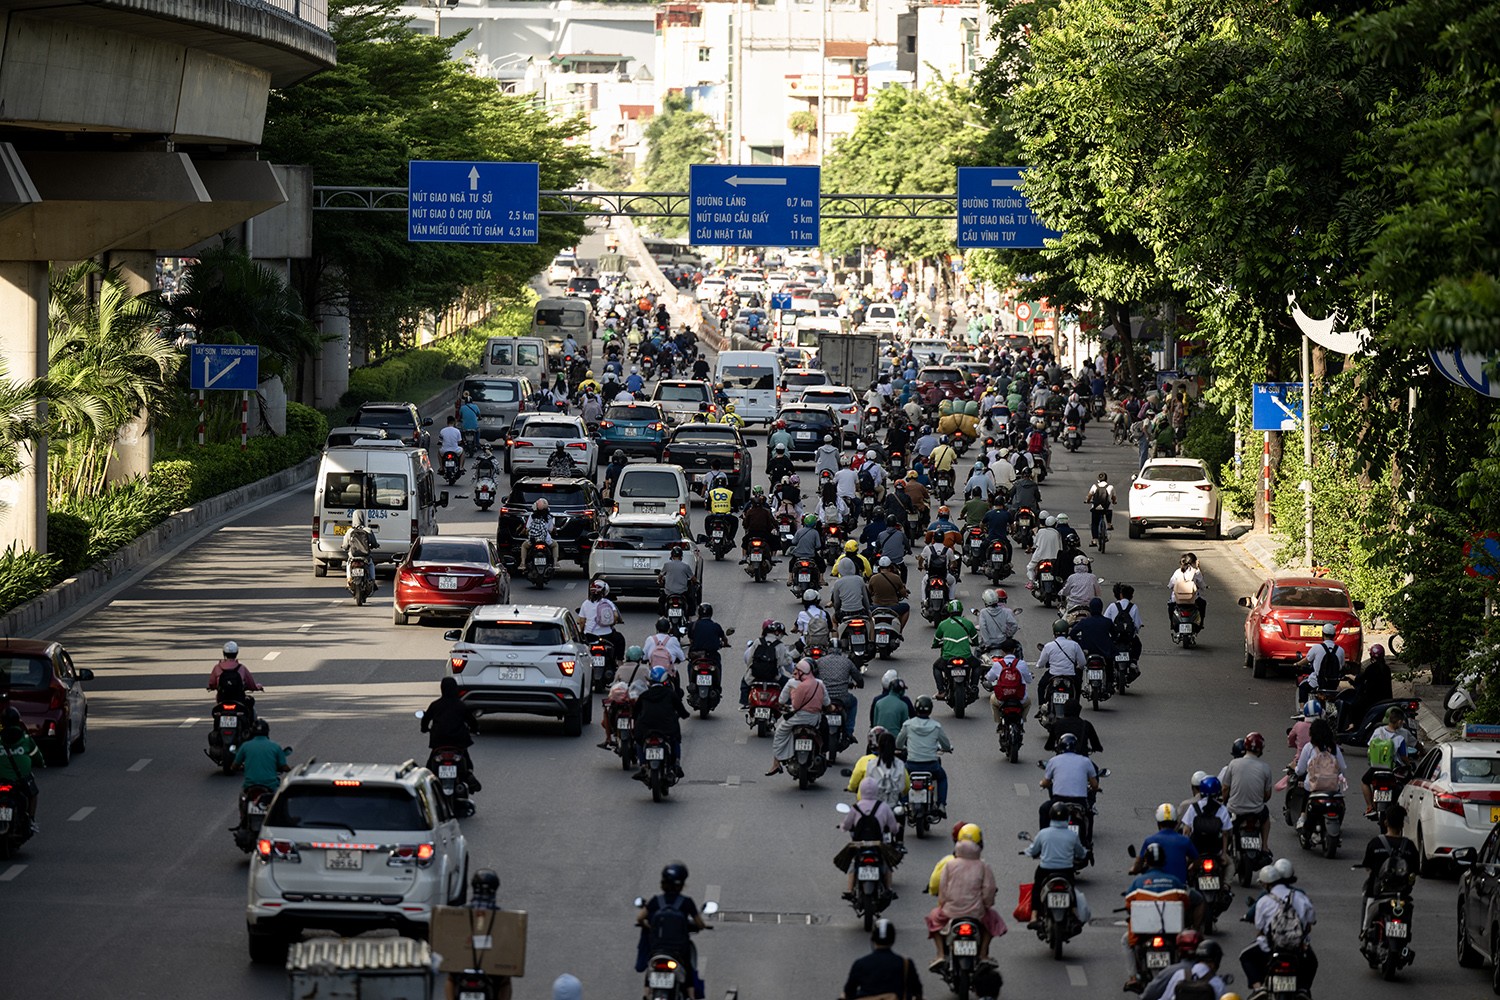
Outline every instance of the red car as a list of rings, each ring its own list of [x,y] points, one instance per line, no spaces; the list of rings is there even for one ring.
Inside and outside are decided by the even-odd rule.
[[[966,400],[970,398],[970,392],[963,371],[955,366],[928,366],[920,369],[917,376],[916,391],[922,404],[926,406],[935,406],[944,400]]]
[[[424,536],[413,543],[404,559],[397,567],[394,581],[393,620],[396,625],[406,625],[415,617],[467,617],[471,609],[478,606],[503,603],[509,599],[510,579],[493,541],[476,536]]]
[[[39,640],[4,639],[0,643],[0,711],[9,706],[17,708],[24,724],[44,753],[50,766],[68,766],[73,752],[81,752],[86,748],[87,728],[87,703],[82,683],[94,680],[93,671],[75,667],[70,656],[59,643]]]
[[[1305,655],[1309,648],[1322,641],[1323,626],[1331,622],[1339,630],[1335,642],[1344,651],[1347,663],[1352,666],[1362,662],[1363,630],[1357,613],[1363,606],[1363,602],[1351,601],[1347,588],[1342,582],[1328,578],[1294,574],[1281,574],[1264,581],[1255,596],[1239,598],[1239,605],[1249,609],[1245,625],[1245,664],[1257,678],[1264,678],[1273,666],[1289,666]]]

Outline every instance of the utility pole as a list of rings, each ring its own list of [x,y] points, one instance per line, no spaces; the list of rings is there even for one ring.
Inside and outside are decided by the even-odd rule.
[[[1310,340],[1305,334],[1302,339],[1302,349],[1301,362],[1303,389],[1302,423],[1305,478],[1300,485],[1304,495],[1304,557],[1310,572],[1314,565],[1313,547],[1314,529],[1314,513],[1312,475],[1313,452],[1312,439],[1313,427],[1310,384]]]
[[[818,134],[818,164],[823,165],[825,158],[826,145],[827,61],[828,4],[827,0],[819,0],[820,24],[818,57],[819,83],[818,116],[817,124]]]
[[[731,80],[731,108],[733,126],[729,138],[731,145],[731,162],[737,165],[742,162],[741,139],[744,131],[742,121],[743,106],[742,93],[743,66],[742,49],[744,36],[743,27],[744,9],[742,0],[736,0],[731,35],[733,50],[730,66]]]

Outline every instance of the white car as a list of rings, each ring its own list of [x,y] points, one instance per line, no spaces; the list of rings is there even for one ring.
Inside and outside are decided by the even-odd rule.
[[[410,760],[402,764],[305,763],[285,777],[268,809],[250,862],[246,914],[250,959],[257,964],[284,964],[289,943],[298,939],[305,929],[333,929],[350,934],[391,925],[407,936],[426,937],[434,907],[460,904],[466,897],[469,858],[466,839],[430,771]]]
[[[656,599],[662,593],[655,574],[668,562],[673,546],[683,549],[683,559],[694,569],[700,588],[703,575],[703,559],[684,519],[674,514],[623,514],[612,517],[591,549],[588,570],[590,579],[604,579],[609,585],[611,598],[635,597]]]
[[[768,285],[773,292],[778,292],[786,285],[792,281],[792,277],[790,273],[785,271],[772,271],[767,274],[766,279]]]
[[[826,386],[830,384],[827,374],[820,370],[807,368],[793,368],[782,371],[782,382],[778,392],[778,397],[781,407],[797,403],[806,389],[815,386]]]
[[[939,358],[950,349],[949,344],[946,340],[931,338],[914,338],[908,345],[909,349],[920,365],[927,365],[936,364]]]
[[[576,257],[569,255],[560,255],[555,257],[549,266],[547,274],[547,282],[551,285],[566,285],[568,281],[578,274]]]
[[[726,282],[720,278],[705,278],[697,287],[695,294],[696,301],[703,303],[716,303],[728,288]]]
[[[744,296],[757,293],[764,294],[768,287],[766,280],[760,272],[754,271],[744,271],[734,277],[734,288],[737,294]]]
[[[1221,498],[1204,461],[1191,458],[1156,458],[1149,460],[1132,481],[1129,493],[1129,538],[1141,538],[1147,529],[1155,527],[1190,528],[1202,530],[1208,539],[1217,539],[1220,535]]]
[[[511,471],[517,475],[532,471],[546,473],[550,459],[559,443],[563,445],[566,452],[583,475],[594,479],[598,465],[598,444],[588,433],[581,418],[561,414],[551,415],[530,415],[511,443],[509,457]]]
[[[445,676],[455,677],[465,707],[475,715],[502,713],[536,715],[562,719],[564,736],[578,737],[592,718],[592,658],[580,622],[568,608],[524,604],[486,605],[475,608],[462,628],[445,632],[445,638],[454,643],[442,668]]]
[[[1416,842],[1421,856],[1423,874],[1430,874],[1457,849],[1466,847],[1479,848],[1500,819],[1500,745],[1489,741],[1460,740],[1435,744],[1416,765],[1413,776],[1401,792],[1398,801],[1409,813],[1403,833]]]
[[[861,405],[858,398],[852,389],[842,386],[821,385],[808,387],[802,391],[798,402],[806,404],[825,404],[831,406],[837,415],[841,426],[850,437],[858,437],[861,426]]]
[[[895,305],[888,303],[872,303],[865,309],[865,320],[864,325],[884,332],[889,335],[894,335],[899,325],[898,311]]]

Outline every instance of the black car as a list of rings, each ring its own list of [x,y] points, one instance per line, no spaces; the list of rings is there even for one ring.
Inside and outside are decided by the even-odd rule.
[[[786,429],[792,436],[791,457],[795,460],[812,460],[825,435],[831,436],[834,446],[843,449],[842,429],[836,414],[831,406],[816,404],[793,404],[782,409],[778,414],[778,419],[786,421]]]
[[[1459,965],[1474,969],[1487,964],[1492,968],[1492,984],[1495,992],[1500,993],[1500,825],[1492,829],[1480,848],[1465,847],[1453,850],[1452,859],[1460,868],[1457,914],[1457,949]]]
[[[567,284],[566,293],[568,297],[584,297],[597,300],[603,290],[598,278],[591,276],[578,276],[570,279]]]
[[[389,438],[399,438],[415,447],[427,448],[430,444],[430,433],[425,429],[433,424],[432,418],[422,418],[415,405],[407,402],[370,402],[362,405],[349,426],[383,429]]]
[[[532,476],[515,479],[499,510],[497,542],[504,564],[509,568],[516,567],[525,534],[525,523],[538,499],[546,499],[554,520],[554,538],[558,544],[559,560],[570,559],[586,567],[591,546],[590,537],[597,534],[604,521],[604,502],[594,482],[585,477],[553,478]]]
[[[736,504],[743,504],[749,498],[753,474],[753,453],[749,450],[758,444],[753,440],[747,440],[739,428],[726,424],[692,423],[681,425],[674,429],[662,451],[661,462],[679,465],[691,483],[696,476],[711,472],[713,459],[718,458],[734,493]]]

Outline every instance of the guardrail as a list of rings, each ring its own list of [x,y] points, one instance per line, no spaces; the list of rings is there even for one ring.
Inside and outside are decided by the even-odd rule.
[[[326,32],[328,25],[327,0],[261,0],[264,4],[288,13]]]

